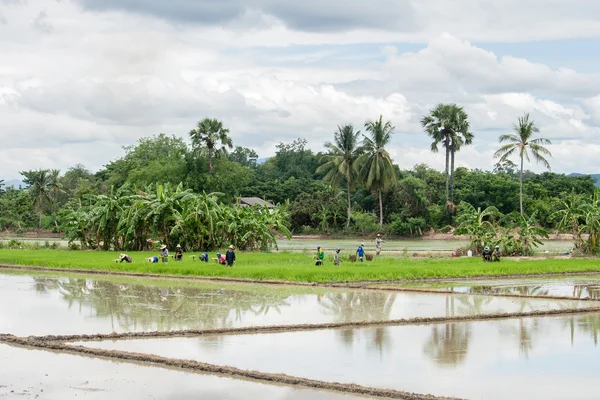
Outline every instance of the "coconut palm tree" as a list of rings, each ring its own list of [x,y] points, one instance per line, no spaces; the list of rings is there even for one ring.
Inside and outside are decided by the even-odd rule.
[[[192,144],[196,147],[206,152],[208,157],[208,162],[209,172],[213,172],[212,158],[216,155],[227,154],[227,148],[232,149],[233,145],[231,138],[228,135],[229,129],[224,128],[222,122],[216,119],[206,118],[198,122],[197,127],[190,131],[189,134],[192,140]]]
[[[446,205],[454,202],[454,167],[455,153],[459,151],[462,146],[471,144],[473,139],[473,135],[470,131],[470,125],[468,121],[468,116],[463,108],[455,104],[440,104],[433,109],[425,116],[421,120],[421,124],[425,131],[433,140],[431,147],[431,152],[438,152],[440,143],[445,149],[445,165],[446,187]]]
[[[359,142],[360,131],[355,131],[353,125],[346,125],[342,127],[338,126],[338,130],[334,136],[334,142],[328,142],[324,145],[330,152],[321,159],[323,163],[317,170],[318,173],[325,173],[324,180],[329,182],[333,185],[338,185],[341,181],[345,181],[347,185],[347,197],[348,205],[346,226],[350,226],[351,214],[351,192],[355,182],[356,172],[355,165],[356,161],[361,154],[363,150]]]
[[[365,125],[365,130],[370,133],[369,137],[363,134],[363,145],[364,153],[357,159],[357,163],[359,174],[368,189],[377,192],[379,200],[379,222],[381,227],[383,224],[383,209],[382,192],[398,180],[396,175],[391,157],[385,148],[390,143],[393,132],[395,128],[390,121],[384,123],[381,115],[377,121],[368,121]]]
[[[499,139],[500,143],[508,142],[495,152],[494,158],[499,158],[501,162],[506,160],[517,152],[520,159],[520,211],[523,216],[523,169],[524,159],[530,162],[530,154],[529,150],[531,150],[531,154],[536,161],[543,164],[550,171],[550,164],[544,156],[552,156],[551,152],[542,145],[551,144],[550,140],[543,138],[532,139],[533,135],[540,132],[533,120],[530,121],[528,112],[523,117],[519,117],[518,123],[513,125],[514,133],[502,135]]]
[[[24,183],[28,186],[28,190],[34,201],[34,204],[39,217],[39,226],[42,227],[42,221],[45,204],[50,200],[50,193],[51,175],[49,170],[45,169],[41,169],[39,170],[19,172],[24,178]]]

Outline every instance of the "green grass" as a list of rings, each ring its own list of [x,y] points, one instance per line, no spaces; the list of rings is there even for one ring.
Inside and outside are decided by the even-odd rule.
[[[233,269],[217,264],[213,261],[206,263],[194,261],[187,253],[181,263],[170,260],[168,264],[149,264],[144,259],[156,253],[144,252],[130,252],[134,263],[114,263],[119,254],[114,252],[43,250],[14,250],[0,249],[0,264],[59,268],[160,274],[185,276],[224,277],[260,280],[278,280],[302,282],[347,282],[351,281],[465,277],[494,275],[535,274],[569,272],[600,271],[600,262],[596,259],[573,259],[515,260],[505,259],[498,263],[483,263],[480,258],[467,258],[407,259],[396,256],[383,256],[372,262],[356,263],[344,262],[340,267],[333,266],[331,258],[326,258],[325,266],[315,266],[311,254],[280,252],[282,253],[245,253],[237,252],[237,262]]]

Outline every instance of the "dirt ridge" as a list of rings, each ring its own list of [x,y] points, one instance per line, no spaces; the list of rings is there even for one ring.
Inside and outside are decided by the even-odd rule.
[[[534,317],[539,317],[595,313],[600,312],[600,306],[596,307],[575,308],[551,310],[539,310],[522,312],[478,314],[463,316],[437,317],[422,317],[388,320],[342,322],[315,324],[275,325],[248,327],[205,329],[196,329],[165,331],[133,332],[98,334],[56,335],[30,336],[27,339],[43,342],[56,342],[93,341],[146,338],[192,337],[212,335],[243,334],[253,334],[304,331],[350,328],[357,328],[377,326],[397,326],[462,322]],[[5,333],[0,333],[0,341],[16,336]]]
[[[64,352],[71,354],[99,357],[121,360],[149,363],[160,366],[167,366],[194,372],[203,372],[221,375],[232,376],[261,381],[272,382],[282,384],[361,395],[384,398],[410,400],[462,400],[454,397],[441,397],[428,394],[419,394],[390,389],[384,389],[353,384],[323,381],[312,379],[292,376],[284,374],[267,373],[251,370],[245,370],[229,366],[222,366],[191,360],[175,359],[148,354],[90,348],[86,347],[69,345],[59,342],[38,340],[31,338],[21,338],[12,336],[0,335],[0,339],[6,343],[11,344],[42,349]]]

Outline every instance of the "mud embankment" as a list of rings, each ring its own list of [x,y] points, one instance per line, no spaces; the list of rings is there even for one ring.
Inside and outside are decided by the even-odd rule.
[[[420,317],[403,319],[368,321],[361,321],[313,324],[278,325],[231,328],[175,330],[170,331],[132,332],[101,334],[53,335],[37,336],[30,336],[27,338],[34,341],[49,342],[98,341],[109,340],[156,338],[189,337],[238,334],[254,334],[335,329],[347,329],[383,326],[394,326],[451,323],[519,318],[569,315],[593,313],[600,313],[600,306],[575,309],[540,310],[523,312],[479,314],[464,316],[432,317]],[[14,337],[9,334],[0,334],[0,341],[7,337]]]
[[[0,335],[0,340],[8,344],[33,348],[64,352],[71,354],[137,362],[179,369],[189,372],[199,372],[280,384],[332,391],[350,394],[384,398],[410,400],[436,400],[440,399],[461,400],[457,398],[432,396],[428,394],[419,394],[389,389],[384,389],[346,383],[329,382],[280,374],[268,373],[241,369],[229,366],[222,366],[195,361],[170,358],[147,354],[110,350],[97,349],[70,345],[59,342],[26,338],[21,338],[8,335]]]

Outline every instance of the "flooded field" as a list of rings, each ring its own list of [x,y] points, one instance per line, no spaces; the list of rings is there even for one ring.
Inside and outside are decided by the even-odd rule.
[[[273,373],[280,372],[294,376],[438,395],[477,399],[529,399],[533,398],[554,399],[596,399],[600,351],[596,339],[600,331],[600,314],[592,315],[427,325],[245,335],[232,335],[209,337],[130,340],[75,343],[89,347],[156,354],[166,357],[190,359],[220,365],[230,365],[238,368]]]
[[[599,367],[600,302],[596,302],[600,277],[586,275],[558,278],[413,283],[410,287],[457,293],[394,292],[382,290],[233,283],[18,271],[0,272],[0,398],[45,399],[82,398],[97,399],[181,399],[204,398],[235,399],[358,399],[355,393],[377,393],[381,398],[430,399],[419,394],[475,399],[595,399]],[[117,334],[128,336],[153,331],[156,337],[147,339],[117,338],[100,341],[83,341],[81,337],[47,337],[43,335]],[[573,299],[527,298],[493,296],[507,293],[554,295]],[[187,329],[239,329],[257,327],[243,332],[176,332]],[[516,318],[508,313],[559,313],[555,316]],[[436,323],[426,323],[418,318],[437,318]],[[137,352],[141,358],[124,356],[125,352]],[[465,316],[474,320],[454,322]],[[337,323],[336,330],[323,324]]]
[[[571,297],[575,299],[600,299],[600,275],[579,275],[581,276],[536,278],[502,279],[493,279],[465,281],[448,281],[409,283],[397,285],[370,285],[370,287],[401,287],[416,288],[467,294],[512,294],[534,296]]]
[[[472,296],[464,294],[395,293],[382,291],[223,283],[161,279],[141,279],[76,275],[28,274],[2,272],[0,276],[0,304],[18,304],[19,307],[0,307],[0,332],[8,332],[17,335],[35,335],[159,331],[194,329],[229,328],[251,326],[391,320],[424,317],[466,316],[475,314],[508,313],[588,307],[589,303],[575,301]]]
[[[362,398],[344,394],[260,383],[212,375],[185,372],[173,369],[159,368],[142,364],[118,362],[73,355],[68,355],[47,351],[31,350],[0,344],[0,399],[20,399],[57,400],[79,398],[96,400],[165,399],[189,400],[194,399],[221,399],[234,400],[258,399],[281,400],[357,400]]]

